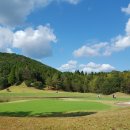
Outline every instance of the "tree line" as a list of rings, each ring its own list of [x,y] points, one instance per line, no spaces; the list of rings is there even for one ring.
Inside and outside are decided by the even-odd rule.
[[[25,82],[28,87],[35,87],[38,89],[49,88],[47,89],[61,90],[75,92],[80,92],[84,93],[89,92],[97,93],[110,94],[115,92],[119,92],[130,93],[130,71],[126,71],[122,72],[118,71],[106,72],[93,73],[93,72],[88,74],[83,72],[78,71],[78,70],[73,73],[71,72],[61,72],[57,70],[39,62],[24,56],[16,55],[17,54],[0,53],[0,89],[4,89],[7,88],[12,85],[18,85],[22,83],[23,82]]]
[[[54,87],[54,89],[60,89],[65,91],[80,92],[84,93],[89,92],[95,93],[110,94],[117,92],[119,92],[130,93],[130,72],[128,71],[121,72],[117,71],[113,71],[108,73],[101,72],[97,73],[93,73],[93,72],[89,74],[78,71],[74,72],[76,73],[67,72],[61,73],[55,73],[52,77],[48,77],[46,81],[46,85],[51,88]]]

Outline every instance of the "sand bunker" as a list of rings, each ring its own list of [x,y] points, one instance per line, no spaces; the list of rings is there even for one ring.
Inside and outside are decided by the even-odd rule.
[[[115,104],[118,104],[116,105],[123,106],[130,106],[130,102],[120,102]]]

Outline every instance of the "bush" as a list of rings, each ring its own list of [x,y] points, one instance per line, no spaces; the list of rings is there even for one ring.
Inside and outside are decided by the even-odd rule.
[[[17,86],[21,84],[23,82],[18,81],[14,84]]]
[[[26,80],[25,83],[28,87],[32,87],[32,81],[30,80]]]
[[[42,89],[43,87],[43,83],[41,81],[37,81],[33,83],[33,87],[37,88],[38,89]]]
[[[2,77],[0,77],[0,90],[8,87],[8,80],[6,78]]]

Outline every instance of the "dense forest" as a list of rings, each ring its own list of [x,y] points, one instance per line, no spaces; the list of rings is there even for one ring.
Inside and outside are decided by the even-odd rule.
[[[84,92],[82,93],[90,92],[97,93],[110,94],[115,92],[119,92],[130,93],[130,71],[118,72],[120,71],[105,72],[93,73],[93,72],[88,74],[83,72],[78,71],[78,70],[73,73],[71,72],[61,72],[57,70],[39,62],[21,55],[4,53],[0,53],[0,89],[5,89],[12,85],[18,85],[22,83],[23,82],[25,82],[28,87],[35,87],[38,89],[48,88],[49,89],[60,90],[76,92]]]

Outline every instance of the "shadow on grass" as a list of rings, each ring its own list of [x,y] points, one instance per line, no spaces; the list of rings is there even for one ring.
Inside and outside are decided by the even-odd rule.
[[[16,117],[74,117],[85,116],[97,113],[95,112],[73,112],[69,113],[59,112],[55,112],[47,113],[49,112],[43,113],[38,113],[32,114],[32,112],[31,111],[27,112],[20,111],[18,112],[0,112],[0,116]]]

